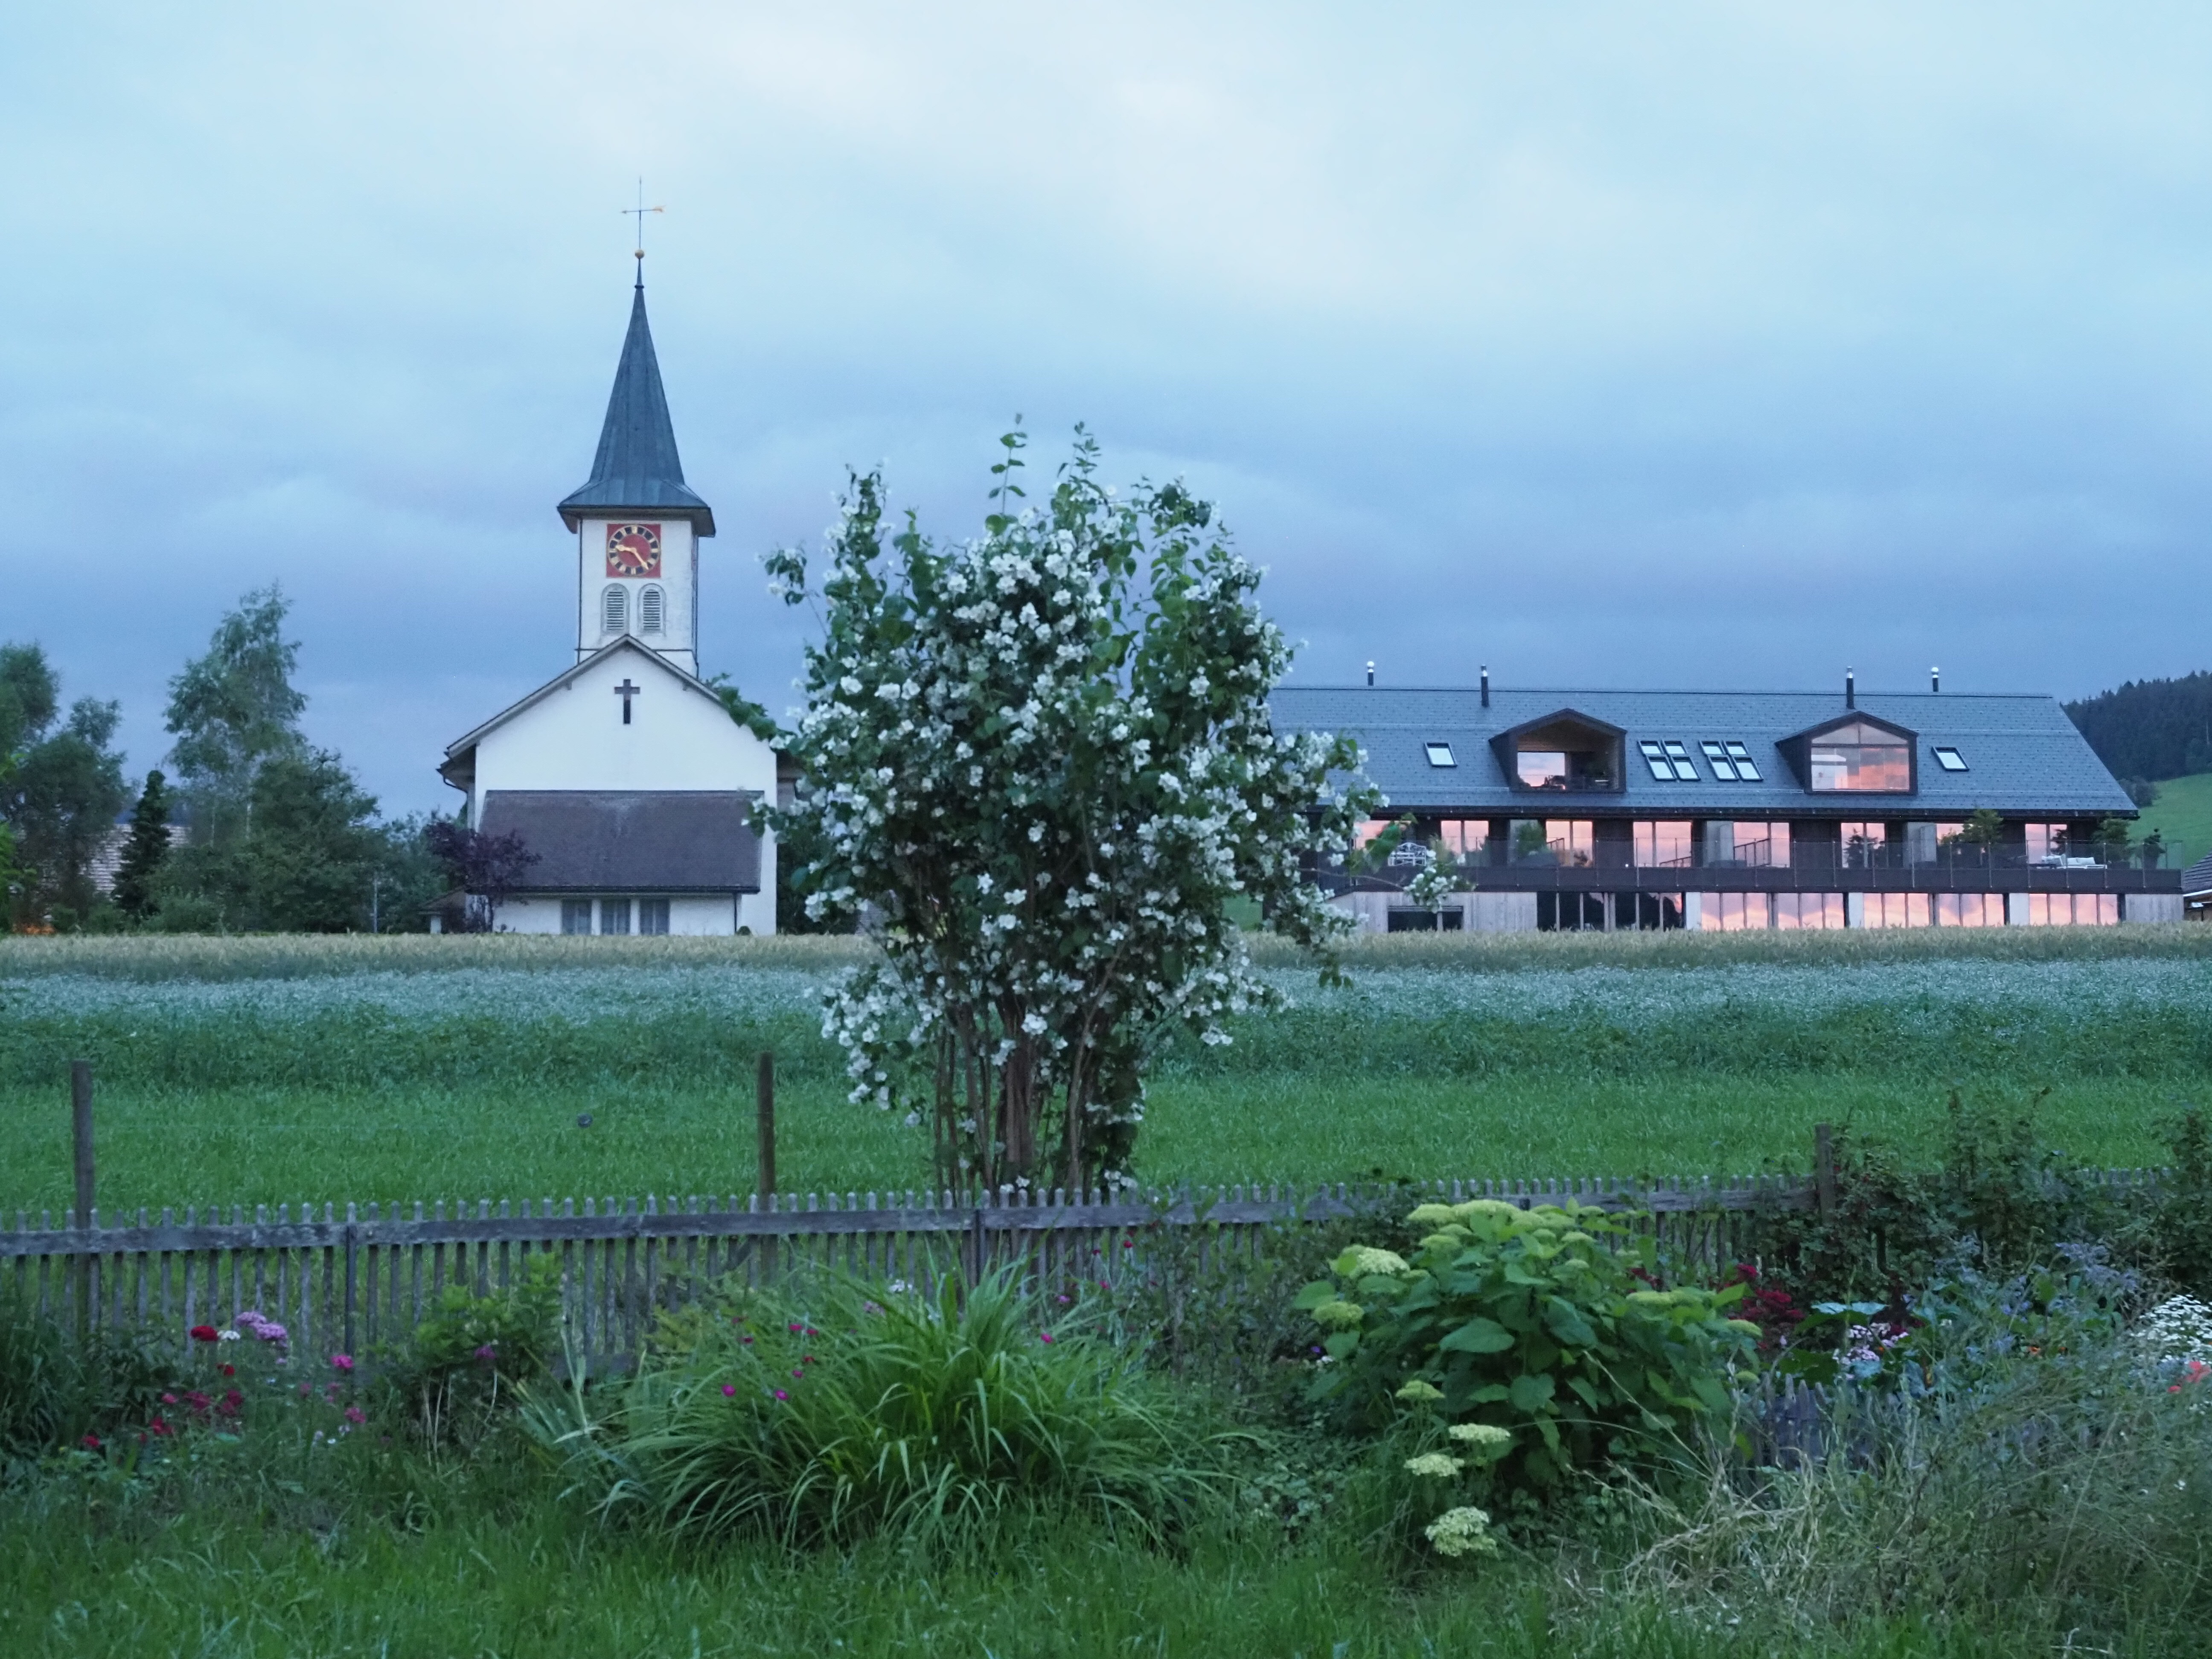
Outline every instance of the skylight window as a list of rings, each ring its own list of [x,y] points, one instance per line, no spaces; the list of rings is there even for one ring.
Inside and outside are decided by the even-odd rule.
[[[1648,765],[1655,780],[1662,781],[1697,781],[1699,776],[1683,742],[1670,740],[1663,741],[1643,740],[1638,743],[1639,750]]]
[[[1743,743],[1733,740],[1703,740],[1699,745],[1717,780],[1723,781],[1759,782],[1764,779]]]
[[[1449,742],[1429,741],[1424,745],[1428,763],[1433,768],[1454,768],[1457,764]]]
[[[1937,745],[1933,748],[1933,753],[1939,767],[1946,772],[1962,773],[1970,769],[1956,746]]]

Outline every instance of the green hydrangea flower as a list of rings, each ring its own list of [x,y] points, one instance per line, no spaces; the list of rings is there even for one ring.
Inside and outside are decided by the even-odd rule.
[[[1408,1382],[1397,1390],[1395,1397],[1400,1401],[1410,1403],[1432,1403],[1442,1401],[1444,1397],[1442,1391],[1425,1380],[1416,1378]]]
[[[1489,1517],[1484,1510],[1469,1506],[1449,1509],[1425,1528],[1425,1534],[1438,1553],[1449,1558],[1498,1553],[1498,1540],[1488,1531]]]
[[[1376,1275],[1393,1277],[1407,1274],[1411,1271],[1409,1265],[1395,1252],[1374,1247],[1355,1246],[1343,1252],[1334,1265],[1338,1273],[1347,1278]]]
[[[1423,1454],[1407,1460],[1403,1467],[1410,1473],[1424,1478],[1451,1479],[1460,1474],[1465,1467],[1462,1461],[1443,1453],[1437,1452]]]
[[[1448,1431],[1451,1438],[1493,1456],[1503,1453],[1513,1443],[1510,1431],[1492,1425],[1468,1423],[1453,1425]]]
[[[1313,1316],[1317,1323],[1332,1329],[1347,1329],[1358,1325],[1364,1317],[1364,1309],[1346,1300],[1340,1298],[1321,1304],[1313,1310]]]

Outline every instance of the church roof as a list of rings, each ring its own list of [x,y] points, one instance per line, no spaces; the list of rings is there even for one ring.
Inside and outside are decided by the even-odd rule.
[[[714,516],[708,505],[685,483],[647,320],[641,280],[635,291],[629,323],[590,478],[558,504],[562,520],[573,531],[586,514],[637,512],[690,519],[699,536],[714,535]]]
[[[481,829],[486,836],[515,835],[536,858],[511,890],[518,895],[621,892],[678,894],[750,893],[760,891],[760,842],[748,821],[756,796],[743,791],[492,791],[484,799]]]

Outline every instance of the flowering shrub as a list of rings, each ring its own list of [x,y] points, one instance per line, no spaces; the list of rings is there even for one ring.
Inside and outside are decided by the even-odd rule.
[[[1225,910],[1235,898],[1258,902],[1273,930],[1324,954],[1350,925],[1300,873],[1303,852],[1347,847],[1373,791],[1331,792],[1328,774],[1358,768],[1351,742],[1272,731],[1264,699],[1290,664],[1290,647],[1255,604],[1260,572],[1233,552],[1208,507],[1177,485],[1139,487],[1124,501],[1096,480],[1096,446],[1081,437],[1045,508],[993,512],[981,540],[939,546],[909,523],[884,546],[879,476],[855,477],[827,549],[825,639],[808,650],[808,703],[791,746],[812,787],[773,823],[825,851],[799,878],[811,917],[881,912],[884,954],[830,995],[825,1029],[847,1051],[854,1097],[929,1122],[945,1184],[1024,1182],[1058,1168],[1071,1188],[1122,1171],[1140,1119],[1142,1070],[1157,1045],[1179,1030],[1222,1042],[1222,1018],[1268,1002]],[[769,563],[790,602],[807,597],[805,558],[783,551]],[[994,499],[1012,508],[1023,438],[1009,434]]]
[[[1424,1404],[1444,1421],[1510,1432],[1512,1443],[1497,1460],[1500,1478],[1533,1486],[1550,1486],[1567,1470],[1605,1459],[1650,1455],[1674,1446],[1701,1422],[1727,1413],[1729,1368],[1750,1354],[1759,1328],[1726,1314],[1744,1291],[1646,1288],[1652,1247],[1600,1211],[1573,1206],[1523,1210],[1498,1200],[1477,1200],[1455,1206],[1421,1205],[1407,1219],[1422,1235],[1411,1259],[1373,1248],[1348,1249],[1334,1264],[1334,1277],[1309,1285],[1298,1298],[1327,1334],[1313,1392],[1339,1403],[1356,1421],[1379,1427],[1400,1403]]]

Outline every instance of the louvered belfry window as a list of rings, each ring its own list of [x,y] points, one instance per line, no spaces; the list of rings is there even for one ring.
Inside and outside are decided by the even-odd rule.
[[[660,634],[664,629],[665,598],[663,589],[657,586],[647,586],[641,591],[639,601],[640,632],[649,635]]]
[[[623,633],[627,629],[628,611],[626,591],[620,586],[611,584],[604,591],[602,600],[602,627],[604,634],[613,635]]]

